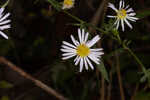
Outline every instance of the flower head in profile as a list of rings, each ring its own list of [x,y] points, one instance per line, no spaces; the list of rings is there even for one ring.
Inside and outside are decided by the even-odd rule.
[[[106,17],[115,18],[116,18],[116,20],[114,24],[116,27],[116,29],[118,29],[121,22],[122,30],[123,32],[125,28],[124,27],[124,23],[126,23],[132,30],[132,25],[128,22],[130,21],[137,22],[135,21],[139,19],[133,16],[137,15],[136,14],[133,9],[128,6],[130,5],[125,6],[125,4],[124,0],[120,0],[119,7],[119,9],[118,9],[113,5],[115,4],[110,3],[109,2],[108,7],[112,8],[116,13],[116,15],[114,16],[109,15]]]
[[[101,55],[105,54],[101,51],[104,49],[100,48],[96,48],[94,49],[90,48],[95,45],[94,44],[100,40],[100,39],[99,35],[96,35],[93,39],[89,40],[88,41],[88,37],[89,33],[87,31],[86,34],[84,29],[81,29],[83,30],[78,29],[78,33],[79,41],[77,40],[71,35],[71,39],[73,43],[74,44],[69,43],[65,41],[64,40],[62,46],[61,51],[65,53],[62,54],[63,58],[62,59],[64,60],[74,57],[76,58],[74,59],[75,65],[80,65],[80,72],[82,72],[84,66],[87,71],[88,69],[88,65],[91,69],[95,69],[94,68],[91,62],[92,61],[97,64],[101,63],[100,62]]]
[[[62,9],[69,9],[75,6],[74,5],[75,0],[65,0],[63,1],[63,5]]]
[[[7,19],[10,14],[11,13],[4,14],[6,15],[3,14],[4,10],[4,8],[0,8],[0,35],[2,35],[5,39],[9,39],[8,38],[7,34],[6,36],[5,33],[1,32],[4,30],[10,28],[10,24],[7,24],[12,21]]]

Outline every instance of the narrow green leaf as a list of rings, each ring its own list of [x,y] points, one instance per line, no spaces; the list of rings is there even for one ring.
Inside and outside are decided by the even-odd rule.
[[[10,0],[6,0],[8,1],[0,7],[3,8],[7,6]]]
[[[106,80],[109,82],[108,74],[106,70],[103,62],[100,63],[102,64],[97,65],[98,69],[101,73],[101,74],[104,78]]]
[[[59,2],[58,2],[54,0],[48,0],[48,1],[56,10],[60,11],[61,10],[61,6],[60,6]]]
[[[0,88],[12,88],[14,86],[12,84],[7,82],[8,81],[0,81]]]

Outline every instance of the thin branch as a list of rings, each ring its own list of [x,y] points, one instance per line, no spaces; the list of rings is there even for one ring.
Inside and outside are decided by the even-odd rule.
[[[37,80],[37,79],[33,77],[29,74],[25,72],[20,68],[9,61],[3,57],[0,57],[0,63],[3,64],[7,65],[7,66],[13,70],[18,73],[22,76],[31,81],[34,83],[35,83],[35,85],[39,87],[45,91],[49,94],[54,96],[58,99],[63,100],[68,100],[68,99],[64,97],[64,96],[57,92],[49,86],[48,86],[39,80]]]
[[[100,100],[105,100],[105,80],[103,76],[101,74],[101,87],[100,92],[101,96]]]
[[[116,52],[116,66],[118,79],[119,85],[120,90],[121,100],[125,100],[124,91],[122,83],[122,81],[120,69],[119,56],[119,54],[118,56]]]
[[[107,60],[107,62],[110,66],[111,68],[109,73],[109,77],[110,81],[108,86],[107,89],[108,90],[107,95],[107,100],[111,100],[111,95],[112,91],[111,93],[112,87],[112,79],[113,79],[112,75],[112,71],[113,67],[112,69],[113,65],[113,64],[111,60]]]
[[[133,95],[132,95],[130,100],[135,100],[135,97],[137,93],[139,86],[139,84],[136,84],[135,91],[134,89]]]
[[[100,18],[101,20],[104,15],[106,11],[106,9],[105,9],[107,5],[107,0],[103,0],[102,3],[101,2],[96,12],[92,18],[90,22],[92,24],[90,25],[97,26],[100,21]],[[89,32],[92,32],[93,30],[93,28],[91,27],[89,27]]]

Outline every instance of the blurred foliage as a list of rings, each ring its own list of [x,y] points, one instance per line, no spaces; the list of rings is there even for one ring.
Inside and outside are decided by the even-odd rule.
[[[0,81],[0,88],[12,88],[14,86],[12,84],[6,81]]]
[[[2,96],[0,100],[10,100],[8,96]]]

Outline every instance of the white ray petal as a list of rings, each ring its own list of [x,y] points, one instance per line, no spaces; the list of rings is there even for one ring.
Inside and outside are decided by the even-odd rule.
[[[112,18],[116,18],[116,16],[108,15],[107,16],[107,17]]]
[[[0,30],[2,30],[10,28],[10,25],[9,24],[7,25],[0,26]]]
[[[117,22],[116,29],[120,28],[119,27],[120,22],[119,18]]]
[[[102,52],[91,52],[92,55],[99,56],[105,54]]]
[[[74,50],[76,50],[74,48],[70,47],[67,45],[62,45],[61,47],[65,49]]]
[[[88,65],[86,59],[86,57],[84,57],[84,60],[83,58],[86,70],[88,70]]]
[[[63,45],[64,44],[73,48],[77,48],[75,46],[65,41],[63,41]]]
[[[108,7],[112,8],[115,12],[118,12],[117,8],[113,5],[115,4],[109,3],[108,2]]]
[[[96,35],[93,39],[88,42],[87,45],[89,48],[92,47],[95,43],[99,41],[100,39],[99,35]]]
[[[124,18],[125,23],[132,29],[132,25],[125,19]]]
[[[76,49],[68,47],[69,46],[62,45],[62,49],[64,50],[65,49],[64,53],[66,51],[76,53]]]
[[[76,56],[76,59],[75,57],[74,62],[76,62],[79,57],[80,56]]]
[[[86,30],[82,29],[81,39],[83,43],[84,41],[85,35],[85,31]]]
[[[2,14],[5,8],[0,8],[0,14]]]
[[[87,62],[93,71],[94,68],[89,59],[88,58],[87,56],[86,58],[85,58]]]
[[[81,58],[80,63],[80,72],[82,72],[83,66],[83,58]]]
[[[2,14],[4,10],[4,8],[0,8],[0,18],[4,15]]]
[[[114,23],[115,26],[118,22],[120,20],[118,19],[117,19]]]
[[[1,22],[0,21],[0,25],[3,25],[8,23],[12,21],[10,20],[6,20]]]
[[[87,31],[85,37],[84,41],[86,44],[89,34]]]
[[[91,52],[102,51],[104,49],[102,48],[99,48],[95,49],[90,49]]]
[[[75,46],[77,46],[77,43],[74,37],[74,36],[71,35],[71,39]]]
[[[73,55],[77,55],[74,53],[69,53],[71,52],[67,53],[63,53],[62,56],[66,56]]]
[[[123,2],[124,1],[120,0],[119,7],[119,9],[122,9],[122,6]]]
[[[127,9],[129,8],[129,5],[128,5],[124,8]]]
[[[122,31],[124,31],[124,20],[122,19],[121,21]]]
[[[7,14],[2,17],[1,16],[0,22],[6,19],[10,14],[11,13],[7,13]]]
[[[135,11],[131,8],[130,8],[125,12],[130,13],[128,12],[132,12]]]
[[[79,56],[75,63],[75,65],[79,65],[78,64],[81,58]]]
[[[71,53],[75,53],[77,52],[73,50],[63,49],[59,49],[63,52],[64,52],[68,53],[66,52],[70,53],[73,52]]]
[[[130,20],[131,21],[136,22],[136,20],[128,17],[126,19]]]
[[[91,55],[88,56],[94,63],[99,64],[98,60],[99,62],[99,60],[93,56]]]
[[[129,19],[138,20],[139,18],[128,16],[127,18]]]
[[[8,36],[1,31],[0,30],[0,35],[1,35],[6,39],[8,39]]]
[[[75,56],[75,54],[73,55],[62,57],[63,61],[64,60],[71,58]]]
[[[80,28],[79,30],[78,28],[78,35],[80,43],[82,43],[81,32]]]
[[[135,13],[132,13],[128,14],[128,16],[135,16],[137,14]]]

